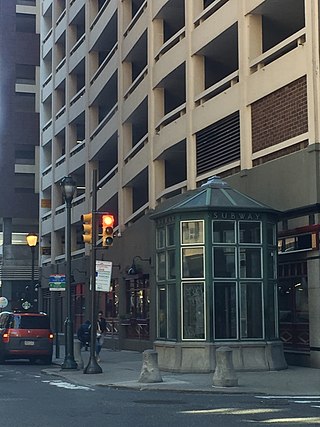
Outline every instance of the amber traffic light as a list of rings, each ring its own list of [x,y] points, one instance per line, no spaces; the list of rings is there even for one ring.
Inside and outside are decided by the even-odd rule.
[[[88,244],[92,244],[92,213],[87,213],[89,214],[85,214],[81,215],[82,227],[83,234],[82,235],[83,242]]]

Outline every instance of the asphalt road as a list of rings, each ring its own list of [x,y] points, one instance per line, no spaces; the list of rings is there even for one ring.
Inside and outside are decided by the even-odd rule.
[[[0,425],[14,427],[124,427],[128,426],[147,427],[170,426],[178,427],[241,426],[269,425],[288,426],[320,425],[320,397],[298,396],[294,397],[241,395],[237,394],[227,395],[154,391],[119,390],[105,387],[83,387],[42,373],[43,365],[33,365],[23,362],[15,361],[0,366]]]

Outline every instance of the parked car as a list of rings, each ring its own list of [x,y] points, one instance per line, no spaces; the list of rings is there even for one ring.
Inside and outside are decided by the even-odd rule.
[[[4,363],[8,359],[28,359],[33,364],[36,360],[40,360],[47,364],[52,364],[53,342],[53,334],[50,328],[50,324],[49,317],[44,313],[18,312],[2,312],[0,315],[0,363]]]

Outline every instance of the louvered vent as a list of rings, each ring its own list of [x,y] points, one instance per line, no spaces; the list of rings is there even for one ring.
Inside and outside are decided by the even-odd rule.
[[[207,172],[216,168],[240,159],[240,128],[239,111],[217,122],[202,130],[196,134],[197,169],[197,175]]]
[[[3,280],[18,281],[28,280],[28,281],[32,279],[32,270],[31,266],[25,266],[15,265],[17,266],[6,265],[0,264],[0,278],[3,282]],[[38,280],[39,278],[39,273],[38,268],[34,268],[34,280]]]

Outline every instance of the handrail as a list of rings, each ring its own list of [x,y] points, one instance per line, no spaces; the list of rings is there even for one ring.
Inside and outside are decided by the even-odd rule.
[[[65,65],[66,61],[66,55],[59,63],[56,67],[56,73]]]
[[[43,177],[50,173],[52,169],[52,164],[51,164],[45,168],[42,172],[42,175]]]
[[[49,84],[49,83],[52,79],[52,72],[51,75],[50,73],[44,81],[42,86],[43,88]]]
[[[74,207],[82,203],[85,199],[85,194],[82,194],[76,197],[72,200],[72,206]]]
[[[145,66],[145,67],[139,74],[136,78],[131,84],[127,90],[124,95],[124,99],[127,99],[129,96],[136,88],[141,82],[148,73],[148,65]]]
[[[199,24],[203,22],[214,13],[219,9],[226,3],[230,0],[216,0],[212,3],[206,8],[194,19],[194,23],[195,27],[199,26]]]
[[[260,68],[276,59],[283,54],[282,52],[287,50],[290,44],[296,44],[296,47],[305,43],[306,31],[305,27],[278,44],[257,57],[251,61],[249,65],[250,69],[255,68],[259,69]]]
[[[43,127],[42,130],[43,132],[47,130],[52,124],[52,118],[50,119],[49,120]]]
[[[48,32],[47,34],[42,41],[42,44],[46,44],[45,43],[50,37],[52,35],[53,29],[51,28]]]
[[[125,156],[124,158],[124,162],[127,163],[130,159],[136,155],[138,151],[140,151],[143,147],[148,141],[148,133],[147,133],[133,146]]]
[[[101,187],[107,183],[118,171],[118,164],[116,164],[99,182],[98,180],[97,186],[100,187]]]
[[[210,99],[228,88],[239,82],[239,71],[237,70],[223,79],[219,81],[202,92],[195,97],[195,103],[198,105]]]
[[[90,136],[90,137],[91,142],[94,138],[102,129],[114,114],[117,112],[118,108],[118,104],[115,104],[114,106],[107,114],[98,125],[95,129]]]
[[[58,26],[58,25],[63,19],[66,15],[66,9],[64,9],[58,18],[56,22],[56,26]]]
[[[51,215],[52,217],[52,212],[51,210],[47,212],[41,216],[41,220],[42,222],[47,220],[50,219]]]
[[[92,30],[96,24],[97,22],[100,18],[107,6],[110,2],[112,0],[106,0],[105,2],[93,20],[90,26],[90,30]]]
[[[139,219],[136,217],[140,217],[149,207],[149,203],[147,202],[138,209],[125,220],[125,224],[129,223],[130,222],[135,219]]]
[[[65,154],[63,155],[57,159],[55,163],[56,167],[57,167],[64,163],[66,159],[66,155]]]
[[[157,196],[157,202],[165,196],[173,192],[175,192],[178,190],[188,189],[187,188],[187,180],[181,182],[166,188]],[[181,192],[182,194],[182,191]]]
[[[136,13],[132,18],[129,24],[125,30],[123,36],[126,37],[135,24],[143,13],[147,6],[147,0],[145,0]]]
[[[80,142],[82,143],[77,143],[70,151],[70,157],[74,156],[76,154],[82,150],[85,146],[85,141]]]
[[[70,102],[70,106],[71,106],[76,103],[76,101],[82,97],[85,93],[85,86],[79,90],[71,99]]]
[[[162,55],[163,55],[174,46],[180,42],[185,36],[185,27],[183,27],[163,44],[156,55],[155,56],[155,61],[158,61]]]
[[[100,65],[92,77],[90,81],[90,85],[92,85],[101,73],[107,64],[113,56],[117,50],[118,48],[118,43],[116,43],[110,51],[106,57]]]
[[[75,44],[71,49],[70,52],[70,56],[72,56],[83,42],[85,41],[86,35],[84,32],[80,38],[79,38]]]
[[[182,116],[186,111],[186,103],[183,103],[175,109],[166,114],[158,123],[155,128],[157,132],[160,131],[161,128],[165,126],[171,122],[176,118]]]
[[[62,116],[65,112],[66,110],[66,106],[64,105],[56,114],[55,119],[56,117],[56,120]]]

